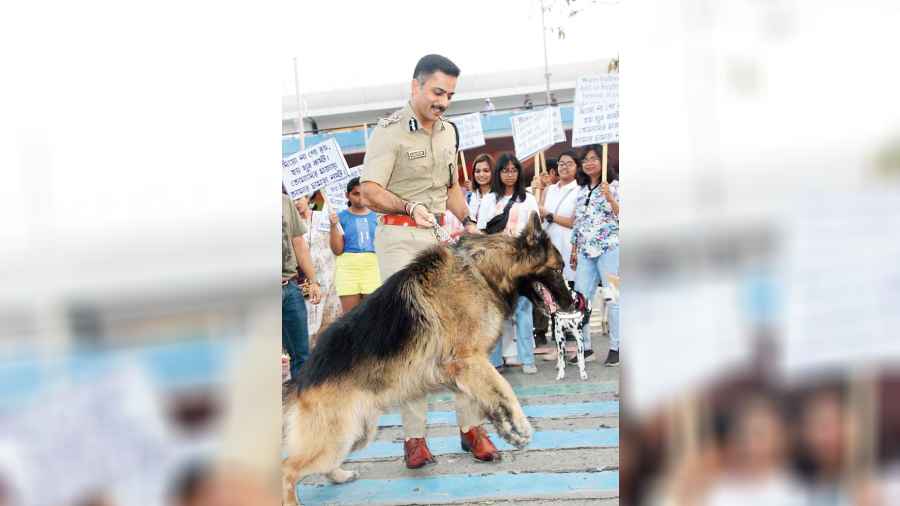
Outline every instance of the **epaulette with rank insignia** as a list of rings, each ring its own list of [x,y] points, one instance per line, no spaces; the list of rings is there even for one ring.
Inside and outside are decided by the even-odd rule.
[[[401,111],[396,111],[389,116],[379,119],[378,124],[381,127],[386,127],[392,124],[397,122],[401,119],[402,115],[401,116]]]

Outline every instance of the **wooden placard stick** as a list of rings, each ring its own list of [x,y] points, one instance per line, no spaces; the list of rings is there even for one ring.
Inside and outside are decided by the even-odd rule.
[[[709,421],[705,403],[699,397],[699,392],[691,391],[677,395],[665,408],[668,422],[667,431],[667,456],[668,464],[667,473],[674,478],[667,486],[672,506],[685,506],[697,504],[697,489],[702,490],[703,482],[711,463],[706,450],[707,429]]]
[[[548,173],[547,165],[546,160],[546,154],[543,150],[541,153],[541,175],[544,175]],[[542,206],[543,204],[542,199],[545,195],[542,190],[536,195],[536,199]],[[542,182],[543,185],[543,179]]]
[[[539,177],[542,172],[541,168],[544,152],[540,150],[536,155],[534,161],[534,172],[536,177]],[[541,190],[537,188],[533,188],[533,195],[536,201],[540,202]]]
[[[856,417],[856,423],[848,424],[848,432],[846,436],[849,443],[846,450],[845,478],[846,484],[850,487],[861,484],[872,477],[875,472],[877,463],[877,450],[879,442],[879,400],[878,375],[877,370],[866,370],[858,369],[852,371],[849,378],[849,393],[847,401],[847,412]]]
[[[691,393],[682,393],[672,400],[667,407],[668,429],[668,440],[669,462],[674,463],[681,462],[698,454],[700,445],[698,404],[695,396]]]
[[[602,154],[601,165],[602,169],[601,174],[601,183],[607,181],[607,174],[608,152],[608,145],[603,143],[602,148]]]
[[[469,180],[467,173],[467,168],[464,153],[464,151],[460,150],[459,153],[461,160],[461,164],[460,166],[462,170],[465,182],[468,182]]]
[[[693,458],[699,454],[700,444],[700,426],[698,405],[698,401],[696,395],[692,393],[686,393],[678,402],[678,410],[681,421],[681,432],[680,436],[683,444],[682,449],[686,457]]]

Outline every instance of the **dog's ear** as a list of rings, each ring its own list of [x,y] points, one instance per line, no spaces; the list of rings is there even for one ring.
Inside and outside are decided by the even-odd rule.
[[[528,223],[519,236],[526,246],[533,246],[539,244],[542,239],[542,237],[545,233],[542,227],[541,219],[539,217],[537,213],[531,213]]]

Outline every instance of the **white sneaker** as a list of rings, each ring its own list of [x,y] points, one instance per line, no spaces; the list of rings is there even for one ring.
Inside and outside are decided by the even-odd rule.
[[[610,302],[614,301],[614,294],[612,289],[606,287],[602,287],[601,290],[605,301]]]
[[[538,371],[535,365],[531,364],[533,365],[523,365],[522,370],[524,374],[536,374]]]

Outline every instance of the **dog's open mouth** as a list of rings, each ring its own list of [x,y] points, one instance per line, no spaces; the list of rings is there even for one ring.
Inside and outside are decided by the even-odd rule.
[[[550,314],[556,313],[559,309],[556,303],[553,299],[548,288],[545,285],[538,281],[533,281],[533,287],[538,294],[540,295],[547,309]]]

